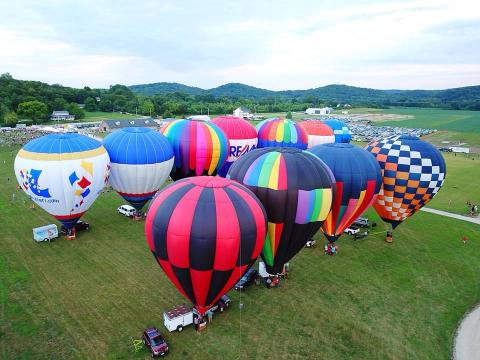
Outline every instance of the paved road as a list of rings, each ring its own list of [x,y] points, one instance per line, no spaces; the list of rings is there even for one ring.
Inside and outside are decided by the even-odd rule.
[[[480,360],[480,306],[478,306],[464,318],[457,332],[454,347],[454,360]]]
[[[423,211],[435,214],[452,218],[477,224],[480,225],[480,218],[478,217],[470,217],[456,214],[440,210],[433,209],[431,208],[424,207],[420,209]]]

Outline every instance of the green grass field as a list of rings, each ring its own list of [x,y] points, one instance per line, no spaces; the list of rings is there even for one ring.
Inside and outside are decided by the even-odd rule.
[[[116,112],[105,112],[97,111],[95,112],[85,112],[85,118],[81,121],[90,121],[94,122],[97,121],[101,121],[111,119],[122,119],[137,118],[142,116],[143,115],[127,114],[123,114]]]
[[[346,235],[339,240],[340,254],[333,258],[323,255],[321,247],[303,250],[291,263],[291,277],[277,289],[268,290],[254,285],[241,295],[231,292],[233,305],[226,313],[215,316],[213,324],[203,333],[196,333],[191,326],[181,333],[165,333],[171,349],[170,359],[301,359],[449,359],[455,329],[463,314],[479,300],[480,228],[475,225],[420,212],[396,229],[394,245],[384,243],[384,225],[370,209],[368,216],[379,224],[372,235],[356,242]],[[79,233],[75,241],[66,241],[63,237],[52,243],[35,244],[32,240],[31,228],[55,221],[40,208],[31,209],[24,195],[17,189],[12,168],[14,152],[3,149],[0,153],[0,220],[2,232],[0,243],[0,359],[94,359],[140,359],[150,357],[146,350],[135,354],[130,342],[130,336],[138,338],[146,326],[156,325],[163,331],[162,311],[185,301],[160,269],[147,248],[142,222],[135,222],[116,213],[116,207],[124,202],[115,192],[103,193],[84,217],[92,226],[88,232]],[[453,170],[456,159],[447,157],[451,185],[466,181],[457,177],[465,163],[458,163],[459,171]],[[471,239],[466,246],[460,242],[463,234]],[[12,202],[12,193],[17,193],[16,200]],[[243,311],[237,306],[244,302]]]

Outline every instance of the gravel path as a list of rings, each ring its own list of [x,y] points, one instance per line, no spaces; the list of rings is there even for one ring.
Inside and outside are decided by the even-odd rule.
[[[456,214],[440,210],[429,208],[423,207],[425,208],[421,208],[421,211],[423,211],[435,214],[452,218],[477,224],[480,225],[480,218],[478,217],[470,217]]]
[[[455,340],[453,356],[455,360],[480,360],[480,306],[477,306],[474,310],[469,313],[463,320],[458,329]]]

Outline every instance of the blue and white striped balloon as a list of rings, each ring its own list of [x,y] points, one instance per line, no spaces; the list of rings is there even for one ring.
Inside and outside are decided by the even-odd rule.
[[[111,166],[109,183],[116,191],[136,209],[140,210],[154,195],[161,187],[167,179],[173,166],[174,156],[172,147],[168,140],[161,133],[148,128],[130,127],[115,131],[109,135],[104,139],[103,144],[109,154],[111,161]]]

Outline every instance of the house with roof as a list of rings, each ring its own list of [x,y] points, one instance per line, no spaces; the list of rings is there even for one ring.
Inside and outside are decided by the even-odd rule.
[[[152,118],[137,118],[133,119],[111,119],[102,121],[99,126],[99,132],[108,132],[123,128],[130,127],[141,127],[156,128],[160,126],[159,121]]]
[[[233,111],[233,115],[240,118],[250,119],[253,118],[253,115],[249,109],[243,106],[239,107]]]
[[[75,117],[74,115],[70,115],[68,111],[53,111],[51,115],[50,119],[56,121],[70,121],[75,119]]]

